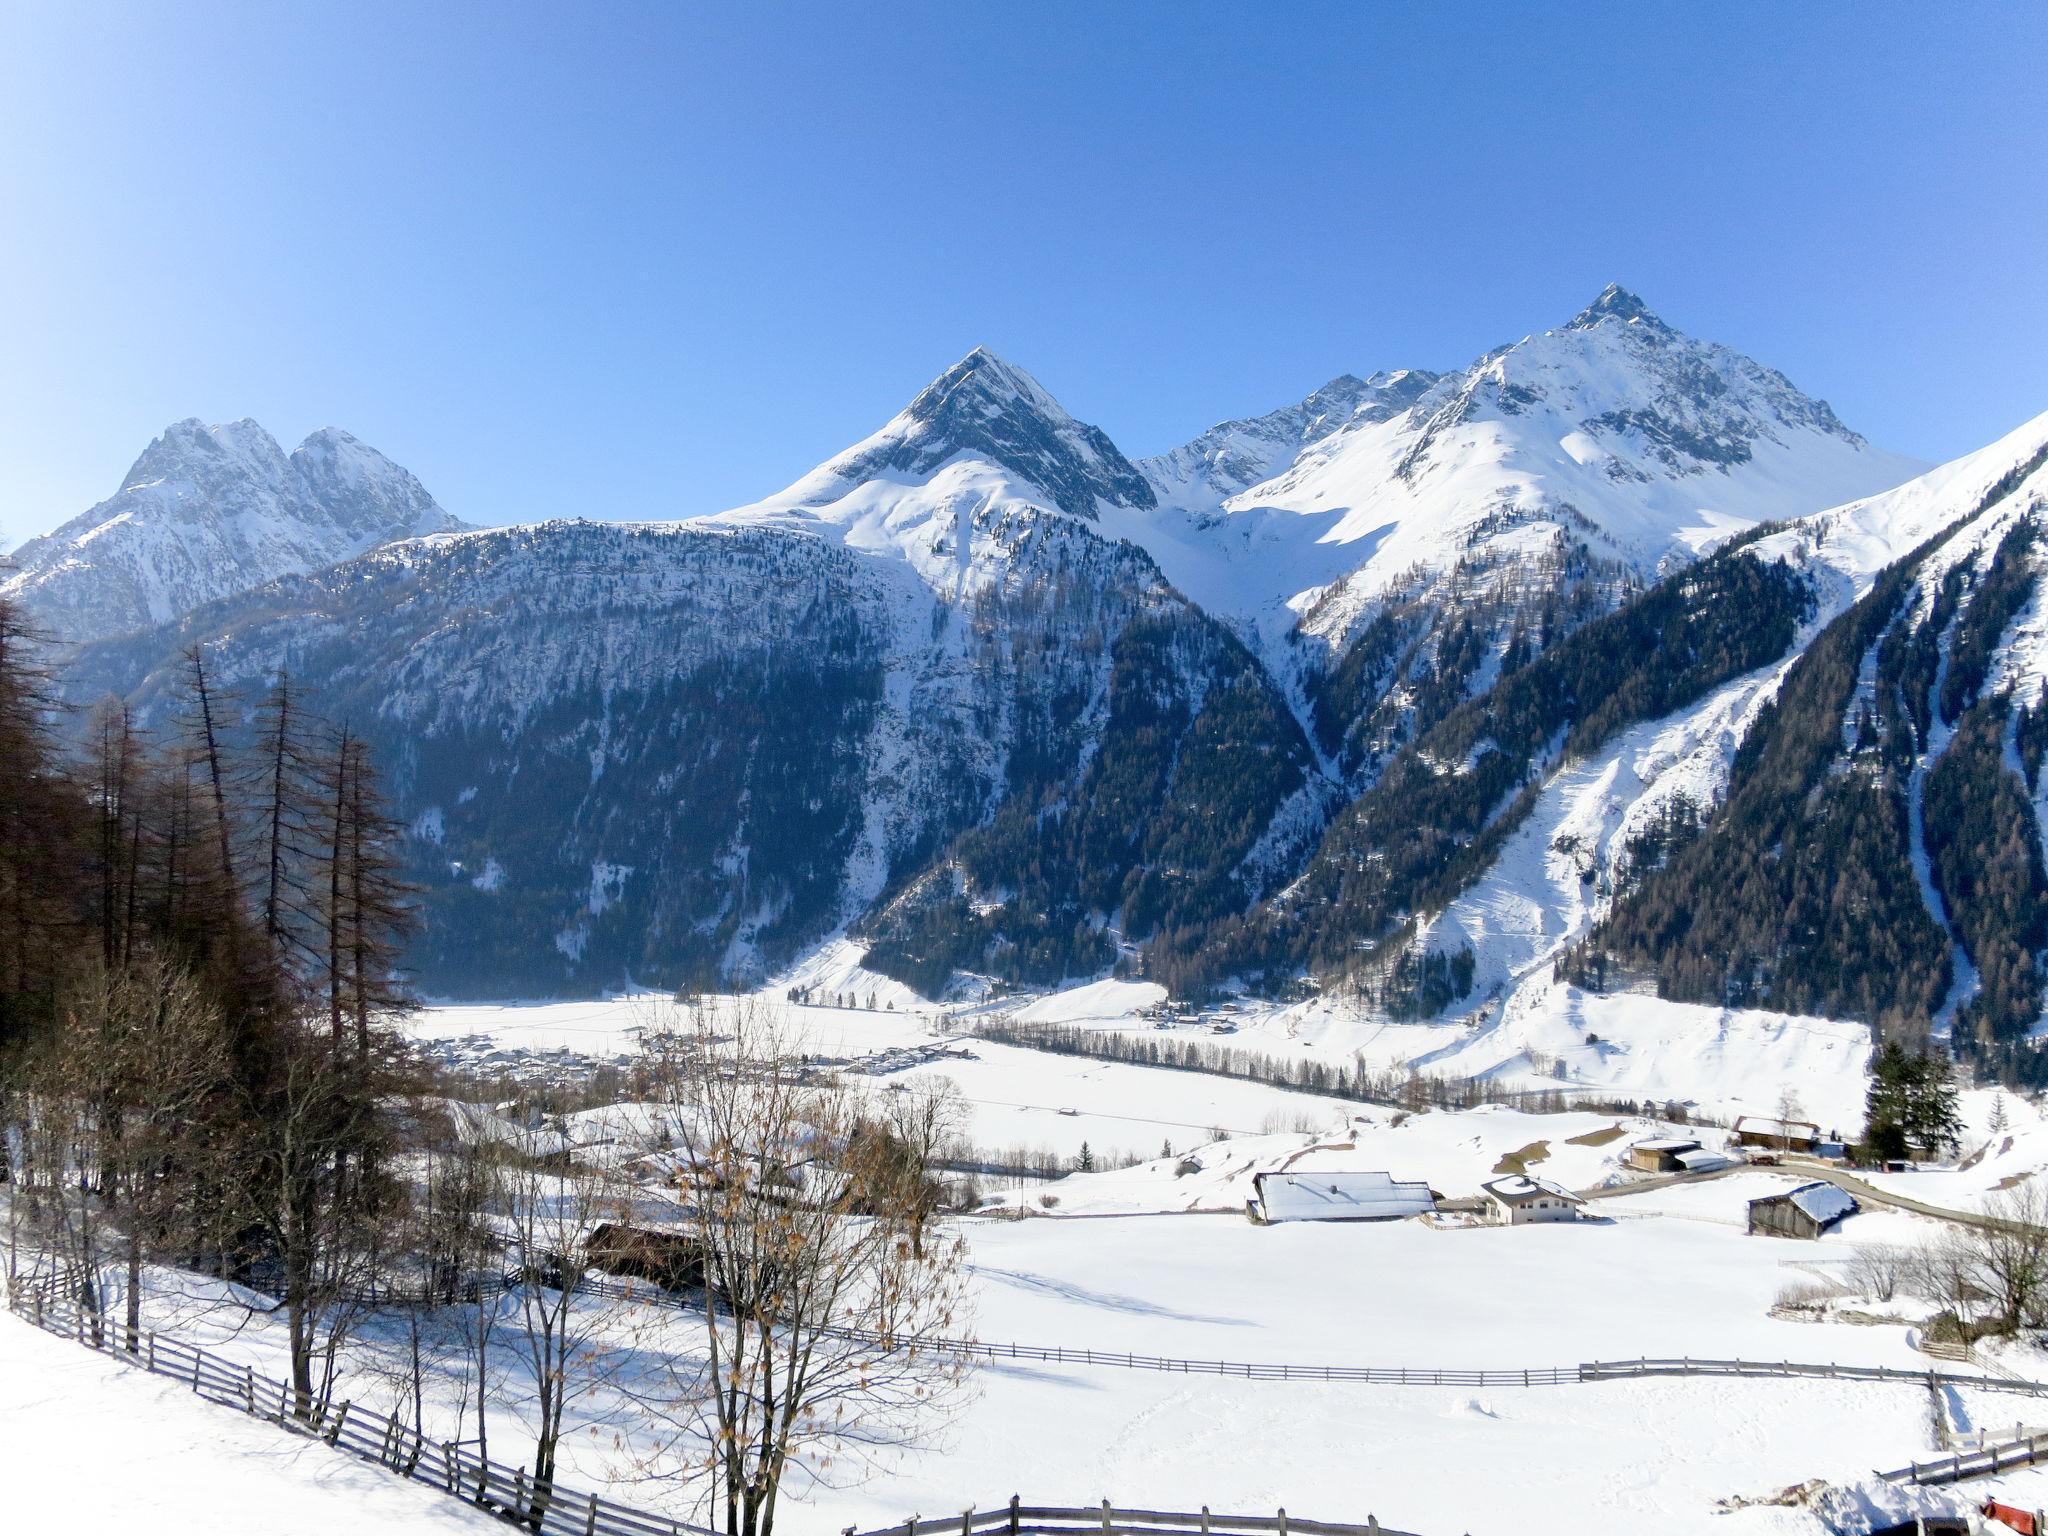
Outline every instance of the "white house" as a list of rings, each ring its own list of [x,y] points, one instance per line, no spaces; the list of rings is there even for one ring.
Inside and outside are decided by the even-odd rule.
[[[1569,1190],[1549,1181],[1523,1174],[1515,1174],[1484,1183],[1482,1189],[1488,1204],[1488,1214],[1496,1223],[1510,1224],[1575,1221],[1584,1202]]]
[[[1263,1172],[1253,1175],[1254,1196],[1246,1203],[1249,1219],[1260,1224],[1301,1220],[1362,1221],[1401,1219],[1435,1210],[1435,1196],[1426,1183],[1395,1180],[1388,1172],[1340,1170],[1312,1172]]]

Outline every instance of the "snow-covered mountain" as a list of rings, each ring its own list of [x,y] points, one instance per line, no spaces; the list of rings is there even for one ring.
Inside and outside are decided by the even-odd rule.
[[[2038,1051],[2048,998],[2048,550],[2048,415],[1988,447],[1876,496],[1770,528],[1692,565],[1508,675],[1425,731],[1335,823],[1298,883],[1236,925],[1161,945],[1160,974],[1194,963],[1227,974],[1311,972],[1322,987],[1288,1029],[1315,1033],[1375,1007],[1434,1026],[1437,1038],[1412,1050],[1464,1073],[1557,1076],[1590,1084],[1625,1082],[1633,1070],[1605,1029],[1631,1009],[1602,990],[1647,991],[1688,1006],[1702,1029],[1800,1031],[1815,1017],[1854,1020],[1909,1043],[1944,1035],[1983,1070],[2031,1083],[2048,1074]]]
[[[1311,431],[1297,451],[1272,456],[1273,473],[1216,503],[1200,485],[1184,502],[1111,514],[1105,526],[1144,545],[1175,584],[1239,630],[1281,682],[1331,767],[1353,790],[1367,784],[1391,750],[1494,675],[1498,659],[1538,635],[1553,638],[1743,528],[1837,504],[1901,483],[1926,466],[1874,448],[1776,372],[1724,346],[1687,337],[1656,316],[1634,295],[1612,285],[1568,323],[1490,352],[1459,373],[1376,375],[1381,391],[1329,431]],[[1201,463],[1207,438],[1152,465]],[[1404,408],[1395,408],[1416,379],[1427,382]],[[1229,425],[1215,430],[1226,443],[1246,435]]]
[[[329,566],[393,540],[456,530],[465,526],[443,510],[413,475],[346,432],[330,428],[315,432],[288,456],[266,430],[249,420],[211,426],[189,418],[171,426],[142,452],[114,496],[14,552],[0,576],[0,594],[17,600],[37,626],[61,640],[82,641],[125,634],[174,619],[198,606],[284,576]]]
[[[1387,421],[1407,411],[1440,377],[1423,369],[1376,373],[1366,380],[1347,374],[1329,382],[1297,403],[1257,417],[1221,423],[1173,451],[1140,461],[1138,467],[1152,485],[1160,504],[1196,512],[1219,510],[1227,501],[1289,468],[1305,450],[1345,428]]]
[[[1305,787],[1312,757],[1291,714],[1243,644],[1169,585],[1142,549],[1098,532],[1099,515],[1150,502],[1151,488],[1100,432],[1075,421],[1023,371],[976,351],[876,433],[774,498],[715,516],[659,526],[556,523],[407,542],[200,609],[158,632],[87,649],[68,674],[75,694],[129,693],[160,717],[180,686],[176,655],[194,639],[210,642],[218,681],[251,692],[285,663],[308,694],[380,735],[413,837],[430,920],[420,967],[439,990],[575,989],[620,978],[697,983],[764,974],[846,923],[862,923],[896,968],[937,990],[957,966],[1050,979],[1115,960],[1111,913],[1139,929],[1238,909],[1270,881],[1268,830]]]
[[[1806,590],[1755,565],[1707,562],[1684,600],[1653,584],[1758,520],[1814,511],[1900,481],[1914,466],[1874,449],[1766,367],[1675,331],[1616,289],[1577,318],[1444,376],[1413,370],[1337,380],[1295,404],[1136,465],[1020,368],[976,349],[877,431],[762,502],[674,524],[557,523],[396,543],[199,607],[157,630],[86,649],[65,680],[72,693],[127,692],[160,713],[181,684],[173,658],[194,640],[211,644],[219,679],[252,691],[287,661],[301,686],[381,737],[427,896],[420,974],[440,993],[576,990],[621,979],[699,983],[772,974],[825,936],[851,931],[875,968],[933,994],[964,974],[1038,985],[1142,963],[1179,987],[1215,982],[1217,955],[1280,979],[1379,944],[1379,921],[1423,924],[1488,867],[1496,807],[1459,801],[1441,838],[1416,830],[1430,783],[1457,799],[1468,758],[1510,787],[1554,770],[1552,733],[1488,757],[1550,708],[1540,690],[1603,678],[1631,708],[1676,708],[1785,652]],[[1458,946],[1416,928],[1410,974],[1387,984],[1412,1008],[1456,996]],[[1310,892],[1324,932],[1260,947],[1292,892]],[[1605,648],[1631,654],[1668,643],[1669,667],[1629,679],[1585,669]],[[1355,872],[1383,869],[1390,839],[1410,883],[1360,897]]]

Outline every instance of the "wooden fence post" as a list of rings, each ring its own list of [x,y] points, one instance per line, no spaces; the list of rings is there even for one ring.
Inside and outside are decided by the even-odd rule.
[[[1020,1499],[1018,1494],[1014,1493],[1009,1503],[1009,1523],[1008,1528],[1011,1536],[1016,1536],[1019,1531],[1019,1517]]]
[[[337,1413],[332,1428],[326,1437],[327,1443],[331,1446],[336,1445],[341,1434],[349,1413],[351,1405],[349,1401],[344,1400]]]
[[[970,1505],[963,1513],[960,1530],[960,1536],[972,1536],[973,1506]]]
[[[1210,1536],[1210,1508],[1205,1504],[1201,1507],[1200,1518],[1200,1528],[1201,1536]]]
[[[1278,1536],[1287,1536],[1287,1513],[1283,1506],[1278,1512]]]

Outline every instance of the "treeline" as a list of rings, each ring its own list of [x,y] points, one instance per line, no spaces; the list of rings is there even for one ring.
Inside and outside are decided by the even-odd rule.
[[[1412,1013],[1443,1005],[1461,970],[1457,956],[1429,965],[1411,957],[1417,915],[1440,910],[1485,870],[1534,805],[1542,775],[1558,762],[1591,753],[1627,724],[1668,714],[1718,685],[1784,655],[1813,602],[1805,580],[1784,564],[1724,552],[1662,583],[1615,613],[1585,625],[1450,714],[1390,762],[1380,780],[1335,821],[1304,876],[1279,900],[1208,925],[1170,928],[1146,949],[1147,973],[1179,996],[1202,996],[1231,976],[1270,991],[1286,987],[1303,972],[1358,991],[1394,985]]]
[[[1422,567],[1403,574],[1334,662],[1309,683],[1310,718],[1322,749],[1349,783],[1369,783],[1400,746],[1427,731],[1468,699],[1491,661],[1502,677],[1517,671],[1566,635],[1621,606],[1641,589],[1627,565],[1594,557],[1583,540],[1560,538],[1556,547],[1542,555],[1467,555],[1448,576],[1434,579]]]
[[[388,1022],[405,1005],[393,974],[409,915],[370,754],[349,727],[310,718],[285,676],[249,707],[214,688],[201,652],[188,654],[186,696],[174,725],[149,733],[116,701],[93,711],[80,749],[60,748],[33,641],[11,609],[0,603],[0,985],[0,1165],[11,1237],[33,1236],[74,1272],[81,1302],[97,1317],[108,1285],[101,1263],[111,1241],[125,1254],[128,1330],[136,1329],[141,1267],[161,1259],[272,1290],[288,1315],[293,1385],[309,1400],[328,1302],[401,1200],[388,1168],[400,1060]]]
[[[1640,1107],[1632,1100],[1568,1094],[1561,1090],[1507,1090],[1487,1079],[1439,1077],[1399,1070],[1374,1071],[1356,1057],[1346,1061],[1277,1056],[1210,1040],[1183,1038],[1165,1032],[1125,1033],[1023,1023],[1004,1016],[976,1024],[974,1034],[990,1042],[1117,1063],[1210,1074],[1349,1101],[1408,1109],[1439,1108],[1465,1109],[1487,1104],[1508,1104],[1538,1112],[1572,1110],[1633,1114]]]

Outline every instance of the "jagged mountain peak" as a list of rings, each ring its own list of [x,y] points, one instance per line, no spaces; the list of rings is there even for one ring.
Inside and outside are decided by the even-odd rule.
[[[1638,323],[1667,331],[1671,328],[1643,302],[1640,296],[1616,283],[1609,283],[1595,299],[1563,328],[1574,332],[1590,330],[1608,321],[1617,321],[1624,324]]]
[[[956,460],[978,460],[1010,475],[1064,513],[1093,520],[1101,507],[1149,508],[1156,503],[1152,486],[1101,430],[1075,419],[1028,372],[979,346],[939,376],[879,432],[821,466],[790,489],[783,498],[812,507],[841,499],[851,488],[884,477],[924,479]]]
[[[36,624],[66,641],[105,638],[164,622],[198,606],[284,576],[317,570],[391,541],[463,528],[411,473],[340,428],[323,428],[288,455],[268,431],[250,417],[213,425],[189,416],[167,426],[137,457],[114,496],[16,550],[0,594],[19,601]]]
[[[270,433],[252,419],[246,417],[231,422],[210,424],[194,416],[171,423],[139,454],[122,482],[122,491],[181,475],[192,476],[211,484],[223,477],[254,477],[272,485],[281,484],[288,473],[288,462],[282,447]]]

